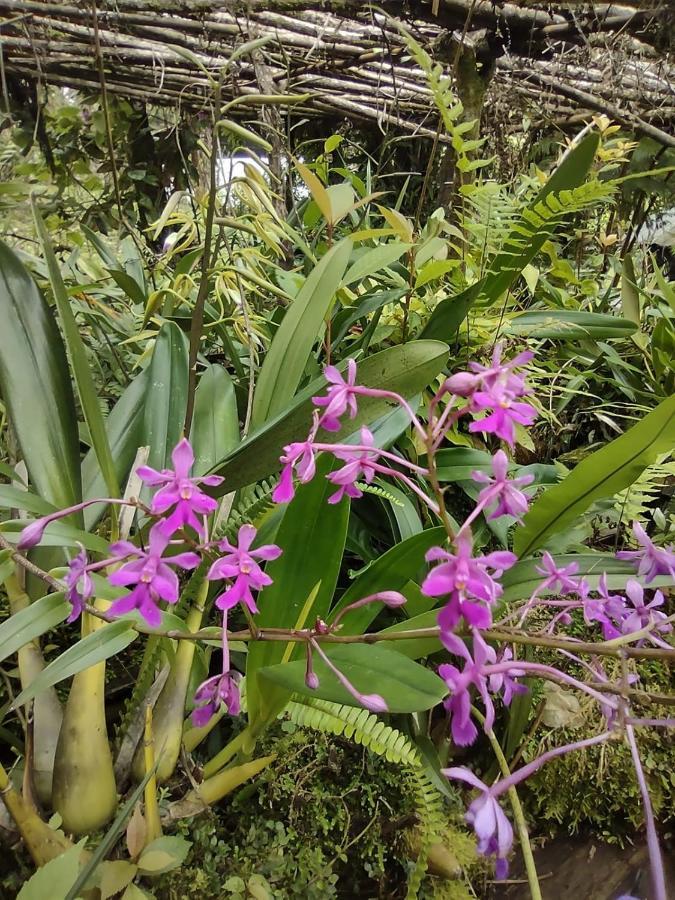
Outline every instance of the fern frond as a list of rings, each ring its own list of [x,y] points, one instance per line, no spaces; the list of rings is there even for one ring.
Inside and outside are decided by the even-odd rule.
[[[379,497],[388,501],[393,505],[400,507],[405,506],[401,501],[385,489],[379,486],[372,484],[368,484],[364,482],[356,482],[356,487],[364,493],[368,493]]]
[[[637,521],[645,525],[649,518],[649,510],[669,482],[675,475],[675,460],[669,461],[673,454],[669,451],[658,457],[654,463],[643,470],[637,479],[630,487],[619,493],[615,496],[614,511],[618,520],[630,523]]]
[[[231,510],[227,522],[218,529],[218,539],[226,538],[231,541],[236,537],[236,533],[242,524],[254,523],[258,520],[273,507],[272,493],[276,484],[276,480],[263,480],[257,484],[247,489],[246,493],[239,501],[236,507]]]
[[[427,870],[429,852],[432,846],[441,839],[447,830],[447,817],[444,812],[442,797],[422,768],[411,768],[408,774],[409,781],[414,794],[416,810],[420,825],[420,841],[419,854],[414,868],[409,876],[407,889],[406,900],[415,900],[418,895],[422,882]]]
[[[347,738],[392,762],[418,768],[421,764],[419,753],[410,740],[401,732],[387,725],[376,716],[364,708],[345,706],[339,704],[312,698],[299,698],[287,705],[285,712],[293,723],[299,726]]]

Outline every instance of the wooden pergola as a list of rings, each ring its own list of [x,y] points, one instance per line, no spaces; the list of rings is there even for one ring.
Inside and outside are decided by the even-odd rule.
[[[629,5],[605,3],[512,4],[473,0],[444,0],[368,3],[345,0],[305,2],[298,0],[249,0],[245,2],[201,0],[0,0],[0,39],[2,91],[9,102],[14,84],[67,86],[85,92],[99,92],[103,81],[110,94],[197,111],[209,104],[212,93],[207,73],[218,71],[238,45],[260,37],[269,39],[258,52],[240,57],[224,87],[225,99],[256,93],[308,94],[303,102],[292,107],[293,114],[371,121],[388,130],[395,129],[425,137],[437,136],[438,119],[424,74],[411,58],[399,27],[403,25],[457,81],[459,97],[464,99],[460,63],[468,62],[482,85],[481,101],[499,95],[514,105],[530,104],[540,113],[562,122],[601,112],[636,132],[653,138],[666,146],[675,147],[675,62],[673,58],[674,3],[664,0]]]

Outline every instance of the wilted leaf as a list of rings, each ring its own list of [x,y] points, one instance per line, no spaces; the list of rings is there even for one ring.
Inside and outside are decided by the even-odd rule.
[[[546,682],[544,686],[545,702],[542,717],[542,724],[552,728],[570,727],[582,724],[583,720],[580,703],[576,695],[551,682]]]

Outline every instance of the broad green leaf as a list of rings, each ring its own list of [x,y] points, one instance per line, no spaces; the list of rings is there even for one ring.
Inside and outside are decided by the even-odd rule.
[[[16,709],[27,703],[49,687],[121,652],[137,637],[137,632],[132,629],[129,622],[117,621],[108,624],[84,637],[49,664],[13,702],[12,709]]]
[[[408,244],[412,244],[414,237],[412,222],[396,210],[385,207],[378,204],[378,209],[387,223],[393,230],[396,235],[404,242]]]
[[[295,167],[298,172],[305,183],[311,195],[326,221],[330,221],[331,217],[331,203],[325,187],[317,176],[306,166],[299,162],[295,162]]]
[[[521,226],[516,225],[504,244],[504,249],[491,260],[488,266],[489,274],[459,294],[442,300],[437,306],[418,336],[422,338],[436,338],[447,340],[455,333],[472,304],[482,295],[494,303],[510,288],[526,266],[531,262],[549,237],[549,231],[545,228],[530,234],[530,230],[526,229],[529,239],[524,245]],[[593,162],[599,142],[599,134],[593,133],[588,135],[566,155],[527,209],[531,211],[550,195],[580,186],[586,178]]]
[[[41,516],[50,514],[56,511],[55,507],[41,498],[31,492],[17,488],[11,485],[4,484],[0,484],[0,507],[17,510],[21,510]]]
[[[362,280],[382,270],[396,261],[410,249],[410,244],[396,241],[380,244],[360,255],[356,262],[352,264],[345,274],[343,281],[343,285],[349,285]]]
[[[81,841],[39,868],[22,887],[17,896],[16,900],[60,900],[65,897],[77,878],[84,850],[83,845],[85,841]]]
[[[302,627],[314,622],[317,616],[326,618],[334,592],[342,560],[349,516],[349,504],[346,500],[331,506],[326,501],[336,488],[325,477],[336,464],[329,456],[317,461],[317,473],[313,481],[299,487],[294,498],[285,510],[275,541],[283,550],[282,556],[267,565],[266,570],[274,582],[261,593],[259,605],[260,612],[256,619],[257,627]],[[262,693],[255,674],[263,667],[281,662],[287,645],[281,642],[255,642],[250,646],[247,658],[247,702],[251,722],[259,715],[263,706],[267,712],[272,705],[271,698]],[[311,604],[306,609],[306,601],[311,597]]]
[[[331,212],[330,219],[331,224],[336,225],[348,213],[353,206],[354,202],[354,191],[350,183],[344,182],[339,184],[333,185],[327,188],[326,193],[329,199]]]
[[[59,509],[79,503],[81,493],[78,430],[74,399],[63,342],[52,313],[34,282],[14,252],[0,242],[0,388],[34,488],[38,495]]]
[[[108,439],[114,461],[117,479],[121,485],[126,481],[138,449],[142,445],[145,438],[144,427],[144,413],[146,401],[148,397],[149,372],[146,368],[127,387],[110,412],[105,423]],[[105,484],[95,453],[91,449],[85,456],[82,463],[83,498],[88,499],[104,496]],[[84,511],[85,526],[89,529],[97,522],[105,510],[103,506],[95,506]]]
[[[252,426],[258,427],[287,408],[297,390],[318,334],[343,277],[352,249],[352,241],[345,239],[329,250],[318,263],[287,310],[267,353],[258,378],[253,405]]]
[[[188,374],[188,346],[186,337],[175,323],[168,322],[163,325],[158,334],[148,372],[149,382],[144,415],[144,437],[143,444],[149,447],[148,465],[160,470],[170,465],[171,452],[182,436],[187,402]]]
[[[118,260],[109,245],[105,242],[101,236],[92,230],[82,222],[80,228],[84,234],[94,247],[103,262],[108,269],[119,268],[120,264]]]
[[[166,835],[154,840],[144,848],[137,862],[138,868],[141,873],[157,875],[171,870],[181,865],[186,858],[192,845],[190,841],[178,835]]]
[[[635,322],[617,316],[570,310],[554,310],[534,310],[523,313],[506,320],[503,324],[502,331],[506,334],[532,337],[537,339],[574,340],[617,338],[628,337],[638,329]]]
[[[387,305],[401,299],[406,293],[406,289],[397,289],[393,290],[380,291],[361,297],[358,307],[346,307],[336,314],[334,321],[334,345],[338,344],[345,336],[352,325],[359,320]]]
[[[584,512],[595,500],[613,495],[633,484],[647,466],[654,462],[659,454],[672,449],[675,444],[675,394],[664,401],[624,434],[584,459],[562,482],[552,487],[532,505],[523,522],[514,535],[514,550],[520,558],[526,556],[546,542],[549,537],[562,530]]]
[[[137,875],[138,868],[136,865],[126,860],[119,859],[117,860],[107,860],[102,863],[99,870],[100,874],[100,882],[101,900],[109,900],[109,898],[121,893],[133,879]]]
[[[434,672],[381,644],[366,645],[360,644],[332,645],[324,643],[323,648],[332,662],[348,679],[359,692],[366,694],[376,693],[383,697],[391,713],[411,713],[429,709],[437,704],[448,694],[447,686]],[[305,685],[305,664],[304,660],[269,667],[259,671],[259,679],[283,686],[290,692],[351,706],[359,706],[358,702],[341,684],[319,656],[314,653],[314,669],[320,681],[318,689],[313,691]]]
[[[254,482],[279,470],[279,459],[284,445],[305,438],[309,429],[313,410],[312,397],[325,391],[327,382],[321,377],[314,380],[296,396],[288,407],[247,438],[212,471],[225,477],[225,483],[214,493],[223,493]],[[365,359],[359,366],[358,381],[371,388],[385,389],[397,392],[409,401],[422,391],[442,371],[447,355],[447,346],[440,342],[419,342],[415,341],[387,349]],[[392,403],[380,398],[362,397],[359,401],[359,413],[354,420],[347,419],[341,431],[334,436],[335,441],[344,442],[349,436],[358,432],[362,424],[371,424],[393,409]],[[346,361],[340,368],[346,368]]]
[[[415,535],[396,545],[369,566],[360,576],[355,579],[331,612],[331,620],[335,618],[336,613],[357,600],[383,590],[402,590],[408,581],[415,579],[419,572],[425,565],[425,554],[432,546],[443,544],[446,538],[445,530],[439,526]],[[372,603],[346,614],[342,620],[341,634],[359,634],[364,632],[382,608],[383,604]]]
[[[191,441],[195,455],[194,475],[202,475],[238,445],[240,440],[239,424],[236,399],[233,382],[228,372],[221,365],[210,365],[201,377],[196,392],[194,413],[191,432]]]
[[[94,552],[106,554],[109,546],[108,542],[98,535],[83,531],[69,524],[66,519],[53,521],[46,527],[39,546],[44,547],[76,547],[79,542],[86,548]],[[30,519],[13,519],[0,523],[0,530],[11,542],[17,542],[21,531],[34,520]]]
[[[10,617],[0,625],[0,663],[11,656],[27,643],[46,632],[63,621],[70,613],[71,606],[64,598],[63,593],[53,593],[35,601],[25,608]]]
[[[119,493],[119,486],[96,389],[88,361],[86,352],[53,249],[49,235],[37,205],[33,201],[32,208],[37,232],[47,264],[52,290],[63,332],[82,411],[89,431],[92,447],[98,462],[110,496],[116,497]]]

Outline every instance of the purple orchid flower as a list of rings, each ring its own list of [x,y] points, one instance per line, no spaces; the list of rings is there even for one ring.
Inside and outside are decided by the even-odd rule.
[[[312,397],[314,405],[325,408],[319,421],[321,427],[328,431],[334,432],[339,431],[341,426],[340,417],[347,411],[351,419],[355,418],[357,411],[356,393],[354,389],[356,383],[357,365],[355,359],[349,359],[347,366],[347,376],[346,380],[335,366],[329,365],[324,368],[324,375],[330,386],[325,397]]]
[[[375,464],[379,456],[379,451],[374,448],[374,437],[368,428],[364,426],[361,429],[361,446],[369,449],[353,449],[348,446],[334,451],[335,456],[347,464],[335,472],[330,473],[327,477],[330,482],[338,486],[338,490],[328,498],[328,502],[332,504],[338,503],[345,495],[355,500],[362,496],[362,492],[356,485],[356,481],[361,478],[368,484],[372,483],[378,469]]]
[[[604,639],[610,640],[620,636],[622,632],[617,626],[626,617],[627,613],[624,598],[619,595],[609,594],[607,584],[607,576],[604,572],[600,577],[598,587],[599,598],[591,598],[588,594],[587,583],[583,581],[582,599],[585,623],[590,625],[594,620],[601,625]]]
[[[635,522],[633,526],[633,533],[640,546],[640,550],[632,551],[620,551],[615,556],[621,560],[629,560],[637,564],[638,574],[648,583],[658,576],[663,575],[675,578],[675,550],[673,546],[665,547],[656,547],[639,523]]]
[[[94,590],[93,582],[88,570],[89,562],[85,548],[79,543],[80,552],[70,560],[67,573],[64,579],[67,588],[66,597],[72,605],[71,612],[66,621],[71,624],[84,612],[87,601],[92,597]]]
[[[627,613],[621,624],[621,630],[624,635],[628,635],[645,628],[653,627],[656,632],[667,633],[672,630],[672,625],[667,622],[667,616],[657,608],[664,604],[664,597],[661,591],[656,590],[650,603],[645,604],[643,587],[637,580],[629,579],[626,585],[626,595],[631,604],[633,609],[628,608]]]
[[[226,672],[210,678],[203,682],[196,691],[194,698],[196,706],[192,713],[192,724],[198,728],[206,726],[213,716],[218,712],[221,702],[225,704],[227,713],[233,716],[238,715],[241,709],[241,703],[238,683],[241,677],[238,673]]]
[[[449,596],[449,601],[439,613],[438,620],[442,637],[452,632],[462,615],[471,627],[482,628],[489,627],[492,621],[490,606],[501,596],[503,589],[496,579],[518,559],[512,552],[500,551],[473,558],[472,553],[472,539],[469,531],[460,531],[455,538],[456,555],[438,547],[431,548],[426,555],[427,562],[442,560],[426,577],[421,588],[423,594],[430,597]]]
[[[110,549],[113,559],[122,560],[130,557],[137,557],[134,561],[126,563],[108,576],[109,583],[115,586],[136,585],[130,592],[113,603],[109,611],[112,616],[122,615],[137,608],[150,627],[158,627],[161,622],[161,613],[157,604],[161,599],[171,604],[177,602],[179,595],[179,582],[176,574],[171,567],[176,566],[185,569],[193,569],[199,565],[200,559],[198,554],[191,552],[180,553],[164,559],[161,556],[169,544],[170,538],[164,528],[164,522],[158,522],[151,529],[149,535],[149,548],[145,550],[139,548],[127,541],[121,541],[111,545]]]
[[[207,575],[208,580],[227,580],[233,583],[216,599],[216,606],[222,610],[229,610],[239,602],[243,602],[252,614],[259,613],[252,593],[252,589],[257,591],[273,583],[271,577],[262,571],[257,560],[268,561],[278,558],[282,552],[281,548],[273,544],[262,546],[254,550],[249,549],[257,534],[256,528],[248,523],[241,526],[238,533],[237,546],[232,545],[226,538],[218,544],[219,549],[227,554],[213,563]]]
[[[480,471],[474,471],[471,476],[474,481],[487,486],[481,490],[477,499],[477,504],[487,508],[496,502],[496,508],[486,517],[491,520],[504,515],[510,515],[520,522],[528,508],[529,498],[517,488],[522,485],[530,485],[534,480],[534,475],[530,474],[511,479],[507,478],[509,461],[503,450],[499,450],[492,458],[492,467],[494,478],[488,474]]]
[[[508,874],[508,858],[513,842],[513,832],[511,824],[488,786],[463,766],[440,770],[448,778],[459,779],[482,792],[470,805],[464,819],[474,830],[478,839],[477,850],[482,855],[494,855],[496,859],[495,873],[498,879],[506,878]]]
[[[173,470],[167,469],[160,472],[148,466],[140,466],[136,472],[144,482],[153,487],[163,485],[155,494],[151,503],[151,511],[155,514],[163,514],[173,507],[173,513],[165,520],[164,527],[168,534],[172,534],[181,527],[189,525],[201,536],[204,532],[204,527],[196,515],[203,516],[212,512],[217,508],[217,502],[200,490],[199,485],[218,486],[224,478],[214,475],[197,478],[189,476],[194,460],[194,453],[188,440],[184,437],[176,446],[172,453]]]
[[[283,466],[280,480],[272,494],[272,499],[277,503],[283,503],[290,502],[294,496],[293,473],[297,473],[300,483],[305,484],[312,480],[316,471],[315,452],[313,444],[313,434],[306,441],[293,443],[284,447],[284,454],[280,459]]]
[[[517,667],[517,662],[514,661],[514,667],[507,671],[490,674],[488,682],[490,692],[494,694],[502,693],[502,699],[505,706],[509,706],[513,698],[513,694],[523,694],[529,691],[527,686],[514,679],[525,676],[525,671]],[[514,660],[513,654],[511,647],[504,647],[497,659],[495,664],[507,663]]]
[[[471,372],[457,373],[445,381],[444,390],[469,399],[469,408],[472,413],[489,412],[487,416],[470,424],[469,428],[471,432],[493,433],[513,447],[515,441],[515,423],[528,427],[533,423],[538,414],[533,407],[518,399],[532,392],[525,385],[524,375],[515,374],[515,370],[531,360],[533,354],[527,350],[506,363],[501,360],[503,346],[499,344],[494,348],[491,366],[487,367],[476,363],[470,363]]]
[[[559,568],[548,551],[544,551],[541,558],[541,566],[535,567],[537,572],[546,577],[538,587],[536,593],[548,590],[554,593],[570,593],[579,591],[582,583],[580,579],[575,579],[571,576],[578,574],[579,568],[577,563],[573,562],[566,566]]]
[[[485,729],[490,730],[494,722],[495,713],[494,706],[488,692],[488,681],[482,670],[483,666],[496,661],[496,652],[484,642],[478,631],[474,629],[473,636],[473,659],[462,641],[454,636],[452,643],[459,655],[464,656],[465,664],[462,671],[452,664],[443,664],[439,666],[438,673],[447,684],[450,694],[444,701],[444,706],[449,715],[451,732],[454,743],[459,746],[467,746],[473,744],[478,734],[478,730],[472,720],[470,710],[471,704],[470,687],[475,687],[482,699],[486,710]]]

